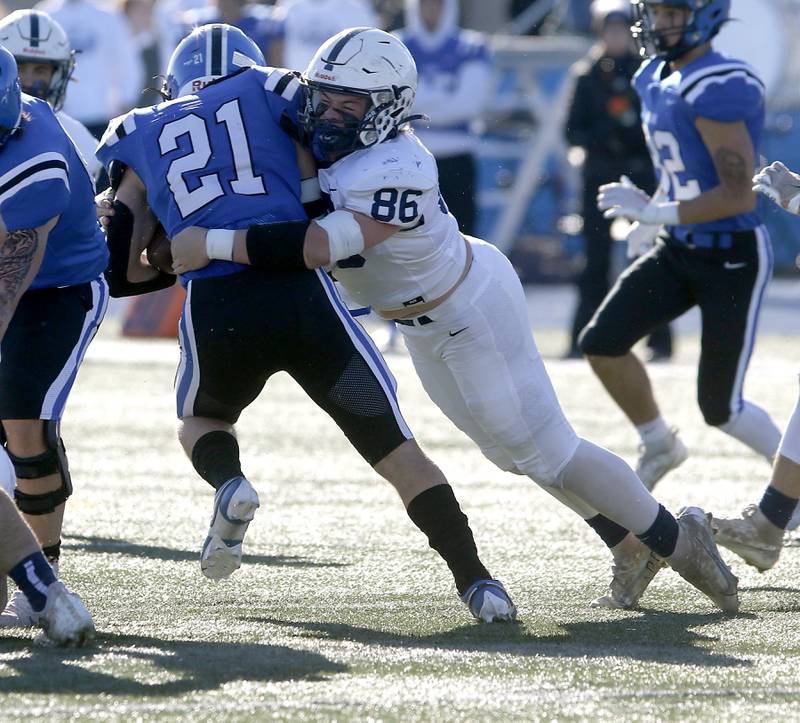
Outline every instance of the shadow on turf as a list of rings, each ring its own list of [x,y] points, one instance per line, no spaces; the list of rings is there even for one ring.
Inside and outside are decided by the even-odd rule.
[[[104,694],[112,696],[170,696],[217,689],[226,684],[242,681],[281,681],[294,680],[317,681],[347,670],[347,666],[332,661],[317,653],[273,645],[196,641],[165,640],[147,636],[99,634],[95,645],[81,650],[69,650],[49,648],[37,649],[32,656],[30,639],[0,638],[0,651],[5,655],[0,667],[8,667],[17,674],[12,677],[2,677],[2,693],[54,693],[67,691],[71,694]],[[15,652],[25,653],[17,658],[7,654]],[[114,670],[115,675],[102,671],[110,668]]]
[[[81,550],[92,553],[107,553],[171,561],[185,561],[196,562],[199,558],[199,549],[190,551],[131,542],[126,540],[93,536],[65,535],[66,543],[62,546],[68,550]],[[254,564],[270,566],[303,567],[313,568],[326,567],[344,567],[347,563],[329,562],[320,562],[301,557],[278,555],[273,556],[265,555],[244,554],[241,561],[245,564]]]
[[[698,614],[649,612],[645,615],[612,620],[584,621],[560,624],[561,634],[538,635],[527,630],[525,624],[468,625],[440,633],[416,636],[346,624],[286,621],[272,618],[244,617],[242,621],[296,628],[326,639],[401,648],[429,648],[453,651],[499,653],[523,656],[542,656],[588,658],[619,657],[677,665],[689,664],[713,667],[746,667],[752,665],[750,661],[719,653],[701,644],[715,642],[718,638],[694,632],[690,628],[734,619],[722,613]]]

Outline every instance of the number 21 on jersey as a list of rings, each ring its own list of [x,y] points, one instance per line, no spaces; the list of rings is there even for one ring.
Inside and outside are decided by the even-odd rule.
[[[176,150],[180,136],[188,135],[192,151],[171,161],[167,174],[167,182],[183,219],[225,193],[217,172],[199,176],[199,187],[189,191],[184,174],[204,169],[213,155],[205,119],[193,113],[186,116],[164,125],[159,136],[159,147],[162,156]],[[234,99],[222,105],[215,113],[215,120],[226,129],[237,177],[230,182],[232,193],[243,195],[258,195],[267,193],[263,177],[254,175],[246,133],[238,100]]]

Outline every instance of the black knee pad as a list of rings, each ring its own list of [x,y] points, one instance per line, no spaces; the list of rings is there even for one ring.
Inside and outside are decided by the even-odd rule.
[[[17,479],[39,479],[57,473],[61,476],[61,485],[59,489],[41,494],[29,494],[16,489],[15,498],[18,509],[25,514],[34,515],[49,514],[66,501],[73,491],[64,444],[60,437],[60,426],[57,420],[44,420],[43,436],[46,449],[43,453],[30,457],[19,457],[9,452],[9,456],[15,468]]]

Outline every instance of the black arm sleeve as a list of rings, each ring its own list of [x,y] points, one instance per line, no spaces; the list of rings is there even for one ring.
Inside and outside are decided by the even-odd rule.
[[[310,221],[293,221],[262,225],[256,225],[249,227],[246,237],[246,247],[251,266],[265,268],[280,271],[298,271],[307,269],[304,259],[303,252],[306,231],[310,225]]]
[[[109,254],[109,263],[105,273],[105,277],[109,285],[109,292],[112,297],[117,298],[143,294],[169,287],[174,284],[176,276],[159,271],[159,275],[153,279],[145,282],[130,282],[127,278],[127,273],[134,222],[133,214],[125,204],[115,199],[113,205],[114,214],[111,218],[111,222],[106,231]]]

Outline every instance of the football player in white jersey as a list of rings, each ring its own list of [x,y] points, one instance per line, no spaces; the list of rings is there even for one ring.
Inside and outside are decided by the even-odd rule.
[[[785,530],[793,530],[800,526],[800,438],[800,400],[798,400],[781,440],[771,478],[758,505],[752,504],[745,508],[740,518],[714,520],[718,542],[742,557],[746,562],[763,572],[776,564],[782,551]],[[755,176],[753,190],[764,194],[788,212],[800,216],[800,176],[789,169],[779,160],[763,169]]]
[[[211,257],[279,269],[328,267],[352,297],[399,323],[416,369],[428,394],[450,419],[476,442],[483,453],[501,469],[531,478],[586,519],[607,540],[614,536],[615,578],[610,592],[599,604],[616,607],[634,607],[647,584],[665,561],[725,611],[738,610],[737,581],[718,554],[706,515],[696,507],[686,508],[677,520],[655,500],[624,460],[578,436],[563,414],[531,334],[524,291],[508,259],[491,244],[462,235],[439,194],[436,161],[408,127],[416,89],[416,67],[407,49],[396,37],[372,28],[353,28],[334,36],[320,48],[303,76],[307,91],[305,110],[299,117],[307,145],[324,168],[319,174],[320,186],[330,197],[335,211],[305,227],[271,224],[238,231],[188,229],[175,236],[172,249],[176,271],[204,266]]]
[[[14,11],[0,21],[0,43],[13,54],[18,65],[20,81],[23,92],[46,101],[52,106],[62,126],[77,148],[92,178],[96,180],[102,166],[93,153],[98,143],[83,124],[62,111],[67,90],[75,65],[74,52],[61,25],[45,12],[27,9]]]

